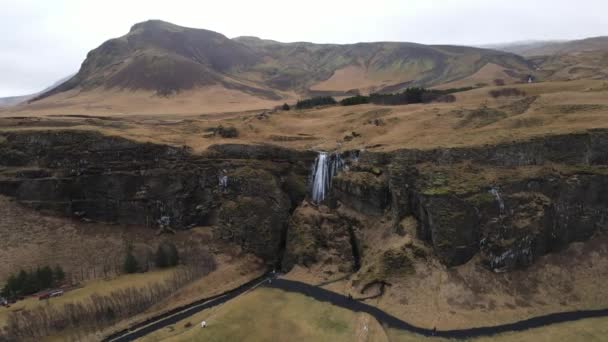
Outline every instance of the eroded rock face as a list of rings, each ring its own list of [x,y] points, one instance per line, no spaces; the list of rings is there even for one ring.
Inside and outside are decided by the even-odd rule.
[[[468,162],[447,167],[434,165],[415,168],[408,165],[401,168],[393,161],[390,180],[393,217],[395,222],[408,215],[414,215],[419,222],[418,237],[432,245],[438,258],[446,265],[453,266],[463,264],[479,253],[484,264],[497,272],[530,265],[535,259],[544,254],[561,250],[571,242],[588,240],[595,234],[607,231],[608,198],[605,194],[608,184],[608,173],[603,165],[532,165],[520,169],[491,166],[475,167]],[[479,175],[494,175],[497,177],[483,177]]]
[[[369,215],[382,215],[386,209],[390,206],[390,196],[388,183],[385,177],[381,175],[375,175],[370,172],[362,172],[354,171],[352,172],[344,172],[333,179],[332,188],[332,196],[334,200],[338,200],[356,210]]]
[[[233,145],[230,150],[241,158],[251,154],[263,160],[240,158],[218,158],[212,153],[207,156],[194,156],[187,149],[140,143],[90,132],[54,132],[6,133],[0,147],[0,193],[14,197],[24,205],[82,219],[124,224],[143,225],[154,228],[186,229],[193,226],[215,226],[214,232],[217,238],[235,243],[270,262],[276,261],[284,228],[292,209],[303,196],[301,188],[306,181],[307,169],[301,166],[309,163],[306,153],[286,158],[283,150],[260,146],[239,152],[238,145]]]
[[[305,266],[310,266],[316,263],[337,264],[341,266],[343,272],[349,272],[358,267],[358,246],[354,235],[357,228],[355,222],[332,211],[325,207],[317,209],[304,202],[302,206],[298,207],[290,219],[286,242],[285,254],[283,260],[283,269],[288,270],[297,264]]]
[[[585,133],[539,138],[528,141],[486,147],[439,149],[427,151],[407,150],[385,153],[362,153],[358,165],[336,177],[331,198],[343,205],[369,216],[378,216],[389,208],[396,233],[400,233],[399,221],[408,216],[414,216],[418,222],[416,236],[430,245],[441,262],[451,267],[465,263],[478,253],[482,263],[496,272],[529,266],[541,255],[561,250],[573,241],[586,241],[596,234],[607,231],[607,216],[608,198],[606,194],[608,177],[607,163],[608,133],[604,129]],[[372,168],[380,168],[381,172],[371,173]]]

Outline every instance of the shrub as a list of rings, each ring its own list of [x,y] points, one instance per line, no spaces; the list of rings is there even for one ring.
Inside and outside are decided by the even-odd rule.
[[[30,295],[45,289],[51,288],[59,285],[66,276],[60,266],[56,266],[55,273],[48,265],[43,267],[39,267],[31,273],[21,269],[17,274],[11,274],[7,280],[5,285],[0,292],[0,296],[8,298],[14,298],[20,296]],[[60,272],[60,276],[56,276],[57,272]]]
[[[179,261],[179,255],[176,247],[173,243],[165,242],[158,246],[156,254],[155,263],[157,267],[162,268],[170,267],[178,265]]]
[[[494,98],[512,96],[525,96],[526,94],[525,92],[515,88],[504,88],[500,89],[496,89],[489,92],[490,96]]]
[[[292,108],[286,103],[285,102],[281,108],[281,109],[285,111],[288,111]]]
[[[447,95],[442,95],[436,98],[434,101],[435,102],[451,103],[456,101],[456,97],[454,95],[450,94],[445,94]]]
[[[58,283],[62,283],[65,279],[65,274],[62,268],[58,265],[57,265],[54,270],[54,280]]]
[[[132,248],[129,246],[127,249],[127,254],[126,254],[123,266],[123,271],[128,274],[130,274],[134,273],[138,271],[138,264],[136,259],[132,252]]]
[[[328,96],[323,96],[325,97],[315,97],[308,99],[303,100],[299,100],[296,104],[296,109],[306,109],[313,108],[317,106],[320,106],[333,105],[337,104],[336,100],[332,97]]]
[[[353,105],[366,104],[370,102],[370,98],[367,96],[357,95],[352,97],[346,98],[340,101],[341,106],[349,106]]]
[[[400,93],[392,94],[379,94],[375,93],[370,95],[370,102],[375,104],[390,105],[400,105],[431,102],[436,98],[441,95],[443,95],[442,91],[436,90],[430,90],[423,88],[416,88],[408,88],[404,91]]]
[[[238,137],[238,130],[234,127],[225,127],[221,125],[219,126],[218,126],[216,130],[216,134],[219,134],[221,137],[226,138],[234,138]]]

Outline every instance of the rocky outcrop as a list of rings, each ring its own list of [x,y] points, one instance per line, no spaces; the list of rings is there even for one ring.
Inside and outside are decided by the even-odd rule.
[[[311,205],[305,203],[297,208],[290,220],[287,235],[285,253],[282,266],[284,270],[289,270],[296,264],[308,266],[318,263],[339,265],[342,272],[349,272],[359,267],[359,249],[356,236],[357,222],[331,210],[326,207],[317,209]]]
[[[383,175],[375,175],[370,172],[361,172],[356,171],[352,172],[344,172],[332,179],[332,196],[334,200],[338,200],[352,208],[367,215],[382,215],[390,204],[390,195],[387,180]]]

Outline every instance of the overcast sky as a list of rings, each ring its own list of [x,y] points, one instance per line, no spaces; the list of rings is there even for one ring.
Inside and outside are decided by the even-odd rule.
[[[241,35],[250,35],[282,41],[309,41],[319,43],[351,43],[365,41],[407,41],[431,44],[440,43],[466,45],[475,45],[536,39],[574,39],[608,34],[608,0],[378,0],[370,1],[346,0],[311,0],[299,1],[277,0],[171,0],[158,1],[112,0],[97,1],[75,0],[0,0],[0,97],[33,93],[78,70],[88,51],[98,46],[107,39],[124,35],[134,23],[150,19],[162,19],[179,25],[214,30],[232,38]]]

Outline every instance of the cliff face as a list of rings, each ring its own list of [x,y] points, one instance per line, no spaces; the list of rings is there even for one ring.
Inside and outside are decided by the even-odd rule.
[[[11,196],[24,205],[82,219],[124,224],[143,225],[153,228],[172,229],[186,229],[193,226],[214,226],[214,234],[218,239],[235,243],[270,262],[274,262],[278,255],[285,224],[296,201],[302,201],[307,174],[304,166],[310,162],[307,154],[301,154],[291,160],[283,159],[276,149],[261,146],[245,148],[239,150],[276,159],[272,161],[230,158],[228,153],[220,159],[212,152],[208,156],[198,157],[191,155],[187,149],[140,143],[90,132],[50,132],[42,132],[5,134],[0,145],[0,193]]]
[[[538,256],[561,249],[571,242],[588,240],[594,233],[607,230],[608,198],[604,193],[608,178],[607,131],[593,131],[588,133],[549,137],[516,143],[476,148],[440,149],[428,151],[401,151],[388,155],[364,155],[362,162],[384,164],[390,176],[387,183],[391,196],[392,218],[396,224],[409,214],[419,221],[417,237],[433,245],[436,255],[447,265],[458,265],[466,262],[480,252],[484,263],[494,270],[500,270],[529,265]]]
[[[529,265],[540,255],[560,250],[573,241],[584,241],[608,229],[608,167],[608,132],[601,131],[552,137],[496,146],[422,151],[407,150],[381,154],[365,153],[334,179],[330,197],[320,209],[305,203],[309,171],[315,156],[313,152],[299,152],[271,146],[233,145],[214,146],[204,155],[192,155],[188,149],[141,143],[84,131],[33,131],[0,134],[0,193],[13,197],[23,205],[81,219],[146,226],[160,230],[185,229],[195,226],[209,226],[216,240],[233,243],[273,264],[282,260],[286,270],[297,264],[336,263],[344,270],[357,269],[374,254],[369,250],[383,248],[381,240],[372,240],[375,231],[391,227],[382,237],[396,242],[378,258],[391,261],[391,267],[379,267],[393,272],[394,265],[408,269],[409,258],[425,255],[428,248],[446,266],[459,266],[478,254],[482,263],[492,270],[501,271]],[[421,248],[412,239],[426,245]]]
[[[403,235],[409,232],[432,248],[436,257],[445,265],[454,266],[464,264],[477,255],[486,267],[498,272],[529,266],[541,255],[559,251],[573,241],[586,241],[594,235],[608,230],[608,198],[605,194],[608,177],[608,131],[597,130],[586,133],[548,137],[502,145],[470,148],[439,149],[426,151],[406,150],[387,153],[362,153],[358,161],[351,163],[351,168],[335,178],[328,205],[339,210],[346,208],[362,213],[369,221],[358,238],[365,240],[382,226],[381,221],[390,220],[393,234]],[[323,238],[307,239],[300,236],[293,240],[320,241],[332,238],[333,231]],[[298,220],[292,223],[297,228],[288,230],[288,235],[302,231]],[[381,246],[374,246],[367,252],[363,250],[360,257],[365,260],[371,252]],[[343,220],[337,227],[346,224],[350,228],[358,226]],[[404,227],[404,222],[416,222],[415,227]],[[348,229],[342,228],[342,235],[348,235]]]

